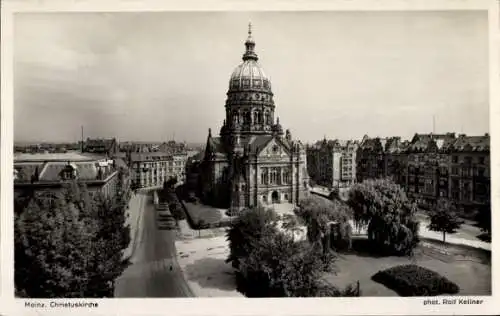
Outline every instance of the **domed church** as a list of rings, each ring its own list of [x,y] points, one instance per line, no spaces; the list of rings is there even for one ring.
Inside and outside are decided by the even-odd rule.
[[[243,56],[243,62],[235,68],[230,78],[225,107],[226,117],[220,130],[220,137],[214,137],[209,129],[204,158],[201,165],[201,188],[203,198],[209,203],[237,210],[248,207],[281,203],[296,203],[308,194],[308,176],[306,168],[306,155],[304,146],[298,141],[294,141],[289,130],[284,133],[278,117],[275,117],[275,106],[271,83],[259,63],[252,34],[251,25],[249,25],[248,38],[245,43],[246,50]]]

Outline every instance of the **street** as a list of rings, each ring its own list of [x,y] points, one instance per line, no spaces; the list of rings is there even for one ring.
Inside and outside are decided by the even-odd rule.
[[[154,205],[152,203],[152,198],[148,196],[141,198],[142,203],[139,209],[133,211],[142,212],[143,219],[138,221],[137,234],[137,238],[135,248],[132,253],[131,264],[116,281],[115,292],[115,297],[139,298],[142,297],[183,297],[192,296],[191,292],[184,278],[176,259],[175,240],[176,234],[176,230],[158,230],[156,221]]]

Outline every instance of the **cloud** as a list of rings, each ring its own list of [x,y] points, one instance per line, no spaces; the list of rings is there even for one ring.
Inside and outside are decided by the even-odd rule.
[[[230,73],[241,62],[248,19],[252,20],[260,62],[272,80],[276,103],[276,113],[284,128],[290,128],[295,136],[307,141],[323,137],[357,138],[365,135],[411,135],[416,131],[430,131],[433,114],[444,122],[439,126],[452,131],[483,132],[488,129],[489,112],[488,103],[487,15],[481,12],[363,12],[317,12],[299,13],[270,12],[171,13],[91,13],[19,14],[15,21],[15,140],[75,140],[82,124],[90,136],[115,136],[121,139],[166,140],[174,134],[181,139],[204,142],[208,127],[218,131],[224,117],[224,104]]]

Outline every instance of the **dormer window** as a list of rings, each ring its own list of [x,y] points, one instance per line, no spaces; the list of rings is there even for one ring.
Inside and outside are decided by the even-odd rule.
[[[70,180],[76,178],[76,171],[73,166],[69,165],[67,165],[61,172],[60,176],[62,180]]]

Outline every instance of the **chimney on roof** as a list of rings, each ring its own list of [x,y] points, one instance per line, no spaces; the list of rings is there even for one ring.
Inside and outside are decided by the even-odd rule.
[[[485,135],[485,137],[489,137],[489,133],[485,133],[484,137]]]

